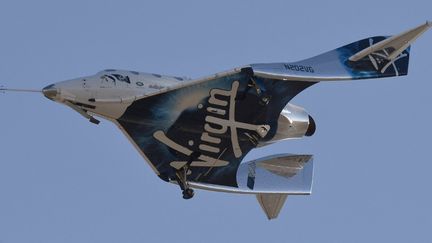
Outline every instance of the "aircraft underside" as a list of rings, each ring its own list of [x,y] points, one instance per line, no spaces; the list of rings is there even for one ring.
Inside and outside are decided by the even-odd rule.
[[[71,108],[92,123],[98,124],[99,120],[95,116],[101,117],[113,122],[118,126],[154,171],[162,180],[178,184],[185,199],[191,199],[194,194],[193,188],[232,193],[254,194],[269,219],[277,217],[288,195],[307,195],[311,193],[313,177],[313,156],[281,153],[250,161],[244,161],[244,157],[253,149],[284,140],[312,136],[317,128],[314,119],[303,108],[289,103],[294,97],[307,88],[319,82],[390,77],[407,75],[411,43],[430,27],[431,22],[424,24],[395,36],[378,36],[366,38],[311,58],[292,63],[265,63],[248,65],[200,79],[192,80],[187,78],[112,69],[103,71],[94,75],[56,83],[45,87],[41,92],[48,98]],[[0,88],[4,91],[30,91]]]

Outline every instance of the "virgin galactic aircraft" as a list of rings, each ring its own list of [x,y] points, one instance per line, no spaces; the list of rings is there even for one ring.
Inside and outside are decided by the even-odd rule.
[[[307,195],[311,193],[313,174],[313,156],[281,153],[251,161],[242,160],[253,149],[284,140],[313,135],[316,129],[314,120],[303,108],[288,102],[305,89],[320,82],[380,78],[407,75],[411,43],[431,26],[431,21],[426,23],[395,36],[376,36],[363,39],[311,58],[300,61],[287,63],[263,63],[247,65],[199,79],[192,79],[141,72],[109,69],[92,75],[51,84],[38,91],[51,100],[69,107],[91,122],[98,125],[100,117],[115,123],[135,147],[157,176],[167,182],[178,184],[185,199],[193,198],[193,188],[232,193],[254,194],[269,219],[277,217],[288,195]],[[2,88],[3,91],[33,91]]]

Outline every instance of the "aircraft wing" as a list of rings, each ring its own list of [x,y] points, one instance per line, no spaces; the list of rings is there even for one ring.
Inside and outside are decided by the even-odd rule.
[[[175,172],[186,164],[190,166],[187,181],[198,183],[237,187],[236,174],[240,163],[249,151],[257,146],[259,141],[270,141],[276,133],[279,115],[288,102],[299,93],[308,87],[318,82],[332,80],[347,80],[389,77],[407,75],[411,44],[432,25],[428,22],[417,27],[392,37],[378,36],[363,39],[311,58],[291,63],[252,64],[246,67],[188,83],[170,89],[164,90],[157,94],[135,100],[117,121],[119,126],[135,145],[160,177],[167,181],[175,177]],[[278,174],[291,174],[292,167],[283,169],[272,164],[266,167],[271,171],[278,167]],[[299,192],[308,192],[308,190],[300,190]]]
[[[286,82],[281,80],[255,77],[250,67],[232,71],[194,82],[151,96],[134,101],[117,121],[118,125],[130,139],[159,176],[166,181],[175,178],[175,171],[186,164],[190,165],[189,170],[188,181],[210,184],[237,187],[236,174],[240,163],[249,151],[257,146],[258,141],[271,139],[276,133],[278,117],[285,106],[292,98],[306,88],[314,84],[314,82],[298,82],[294,81]]]

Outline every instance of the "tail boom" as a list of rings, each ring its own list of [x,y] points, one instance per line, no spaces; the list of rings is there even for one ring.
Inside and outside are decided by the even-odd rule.
[[[410,46],[419,36],[425,32],[432,26],[431,21],[397,35],[389,37],[383,36],[378,36],[366,38],[311,58],[296,62],[290,63],[251,64],[255,75],[261,77],[285,80],[308,81],[312,82],[363,79],[378,78],[407,75],[410,52]]]

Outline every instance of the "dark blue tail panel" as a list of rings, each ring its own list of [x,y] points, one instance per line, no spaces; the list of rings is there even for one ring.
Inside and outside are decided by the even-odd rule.
[[[353,79],[370,78],[375,78],[397,76],[408,75],[408,70],[409,56],[410,46],[406,49],[398,56],[392,60],[386,59],[393,50],[389,50],[385,49],[374,52],[367,56],[355,62],[349,60],[350,57],[358,52],[375,44],[387,38],[382,36],[372,37],[361,40],[347,45],[337,49],[335,51],[339,53],[340,62],[345,65],[346,69],[351,73]]]

